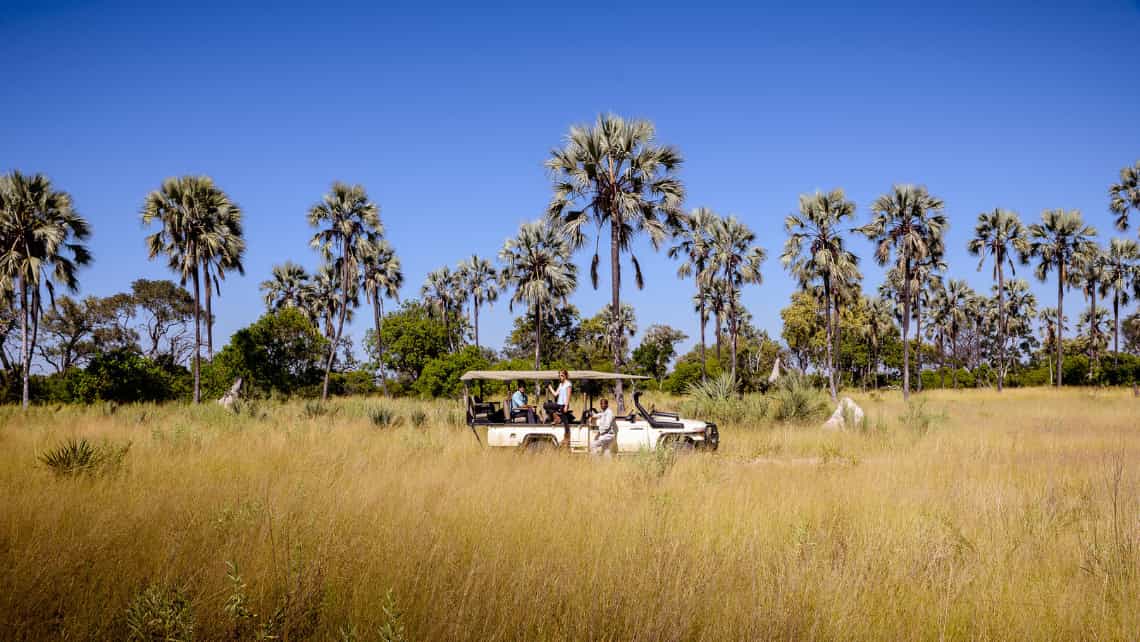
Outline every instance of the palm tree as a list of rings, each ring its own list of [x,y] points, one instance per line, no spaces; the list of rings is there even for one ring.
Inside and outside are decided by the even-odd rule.
[[[1114,364],[1119,355],[1119,337],[1120,327],[1119,314],[1121,305],[1127,305],[1130,299],[1130,290],[1135,290],[1140,283],[1140,243],[1131,239],[1112,239],[1105,255],[1105,270],[1102,286],[1102,295],[1107,296],[1111,294],[1113,303]]]
[[[942,200],[930,195],[925,187],[910,185],[895,185],[890,193],[881,196],[872,204],[873,221],[859,230],[877,244],[875,258],[880,265],[886,265],[894,252],[901,270],[902,292],[902,336],[904,352],[903,369],[903,384],[904,400],[909,400],[910,386],[910,356],[909,333],[912,297],[911,282],[916,264],[920,264],[935,255],[947,224],[946,218],[940,213],[944,206]]]
[[[821,282],[827,342],[826,354],[830,394],[833,402],[837,400],[833,343],[838,325],[838,319],[833,323],[832,309],[838,314],[835,286],[861,277],[858,270],[858,257],[845,248],[840,226],[843,221],[854,217],[856,204],[846,199],[843,189],[835,189],[828,193],[817,192],[811,195],[799,195],[799,214],[789,214],[785,220],[785,229],[789,235],[780,258],[783,266],[805,287],[817,280]]]
[[[678,267],[677,276],[682,279],[693,277],[697,286],[697,293],[694,299],[699,317],[700,331],[700,344],[702,367],[702,380],[707,380],[706,330],[710,309],[711,289],[714,275],[710,269],[710,260],[713,228],[722,223],[720,217],[708,208],[696,208],[690,214],[680,216],[679,226],[673,235],[679,242],[668,250],[668,257],[673,258],[684,257],[682,264]]]
[[[145,226],[157,220],[162,227],[146,239],[150,259],[161,254],[167,256],[169,267],[179,275],[182,286],[190,279],[193,283],[195,306],[195,346],[193,362],[194,378],[194,403],[200,403],[201,318],[202,314],[201,287],[203,268],[216,264],[221,271],[240,263],[240,254],[245,245],[240,240],[240,210],[222,190],[208,176],[185,176],[165,179],[159,189],[147,194],[140,215]],[[207,281],[212,277],[206,272]]]
[[[504,266],[500,272],[500,281],[504,289],[514,289],[509,302],[509,310],[517,303],[526,303],[534,317],[535,337],[535,369],[541,369],[541,333],[544,311],[558,301],[564,302],[577,287],[577,266],[571,262],[573,249],[568,239],[557,229],[544,220],[522,224],[517,236],[507,240],[499,253],[499,260]]]
[[[1090,362],[1096,362],[1099,366],[1099,335],[1101,320],[1097,315],[1097,295],[1102,289],[1107,276],[1107,266],[1104,251],[1098,245],[1090,256],[1079,266],[1079,272],[1074,275],[1077,279],[1083,293],[1090,301],[1088,318],[1096,320],[1096,323],[1090,323]],[[1090,376],[1093,369],[1090,367]]]
[[[875,297],[868,302],[868,318],[864,331],[870,343],[870,352],[871,360],[870,369],[874,379],[874,389],[878,390],[878,370],[880,353],[882,342],[894,325],[892,305],[888,300],[881,297]]]
[[[761,265],[766,258],[766,253],[763,248],[753,245],[756,234],[734,216],[730,216],[713,229],[711,263],[715,271],[719,272],[726,286],[729,317],[729,329],[732,346],[731,378],[736,382],[740,308],[739,299],[740,291],[745,284],[762,284]]]
[[[1029,226],[1029,254],[1039,260],[1035,272],[1037,278],[1043,282],[1051,269],[1058,273],[1058,297],[1057,316],[1064,319],[1063,298],[1065,285],[1073,285],[1074,272],[1097,251],[1097,246],[1093,238],[1097,233],[1094,227],[1085,225],[1080,212],[1076,210],[1044,210],[1041,223],[1035,223]],[[1063,327],[1057,327],[1057,336],[1055,341],[1057,374],[1054,385],[1058,387],[1062,386],[1063,350]]]
[[[945,271],[947,266],[942,260],[944,246],[940,237],[930,245],[929,253],[925,260],[916,262],[912,271],[911,290],[914,296],[914,318],[916,322],[916,331],[915,336],[917,340],[916,367],[916,378],[917,388],[920,393],[923,389],[923,383],[922,379],[924,348],[923,339],[923,328],[924,312],[932,295],[937,289],[942,287],[942,279],[940,272]]]
[[[358,290],[364,258],[375,254],[375,245],[379,243],[383,234],[383,226],[380,219],[379,207],[370,200],[363,185],[349,185],[338,181],[333,183],[330,192],[310,208],[307,216],[310,226],[318,228],[309,245],[318,250],[330,266],[335,285],[340,295],[337,323],[326,364],[322,389],[322,401],[327,400],[330,374],[340,342],[349,305],[349,293]]]
[[[6,299],[13,294],[19,303],[21,330],[22,407],[26,409],[30,401],[30,372],[32,356],[36,346],[40,318],[43,311],[43,295],[41,288],[46,291],[51,307],[55,305],[55,286],[60,285],[74,294],[78,288],[77,272],[80,267],[91,262],[91,254],[81,242],[91,234],[88,224],[75,210],[70,195],[53,187],[50,180],[40,173],[30,176],[14,171],[0,178],[0,240],[4,249],[0,259],[0,288]]]
[[[1028,242],[1026,236],[1026,229],[1016,212],[998,208],[979,214],[974,237],[968,242],[968,251],[979,258],[978,270],[980,271],[987,255],[992,256],[994,263],[993,272],[997,287],[998,306],[999,362],[1005,364],[1004,352],[1006,345],[1007,323],[1005,318],[1004,291],[1004,266],[1008,263],[1011,273],[1015,273],[1014,256],[1018,257],[1023,265],[1028,262]],[[1004,371],[999,368],[997,387],[998,392],[1003,391]]]
[[[287,260],[284,264],[273,266],[271,279],[262,282],[259,288],[265,292],[264,301],[269,311],[276,311],[289,307],[294,307],[307,312],[313,295],[311,277],[303,267]]]
[[[451,328],[450,322],[453,316],[453,311],[461,310],[463,302],[461,295],[460,277],[459,273],[453,273],[449,267],[445,266],[428,273],[421,288],[421,295],[431,306],[435,310],[439,312],[444,322],[449,349],[454,352],[458,346]]]
[[[483,303],[491,304],[497,300],[499,293],[498,272],[489,260],[472,255],[470,259],[460,263],[458,271],[463,290],[471,297],[472,306],[475,347],[479,349],[479,309]]]
[[[584,227],[592,220],[598,227],[600,238],[602,227],[608,227],[610,241],[611,307],[621,309],[621,253],[631,251],[632,242],[638,233],[645,231],[654,249],[666,238],[668,227],[675,226],[681,210],[685,189],[676,174],[683,160],[675,147],[656,145],[654,125],[647,120],[626,120],[611,113],[598,117],[594,126],[573,126],[563,148],[553,150],[545,164],[553,177],[553,196],[547,212],[549,219],[560,223],[576,249],[585,243]],[[612,328],[614,370],[620,369],[619,356],[620,328]],[[637,257],[631,254],[636,285],[640,289],[645,284]],[[597,288],[599,256],[596,246],[590,270],[592,284]],[[622,382],[619,378],[614,384],[619,413],[624,411]]]
[[[1044,308],[1038,314],[1038,318],[1042,325],[1041,329],[1043,334],[1043,346],[1047,354],[1051,349],[1055,353],[1059,352],[1057,347],[1060,342],[1064,332],[1067,327],[1068,317],[1059,316],[1056,308]],[[1055,385],[1057,380],[1054,376],[1054,361],[1046,356],[1050,374],[1050,383]]]
[[[950,339],[954,370],[952,376],[954,388],[958,388],[958,371],[961,366],[960,359],[960,349],[958,340],[962,331],[978,314],[976,294],[964,280],[950,279],[945,290],[946,320],[946,326]]]
[[[225,280],[226,270],[235,270],[240,274],[245,275],[242,259],[245,249],[241,219],[242,214],[240,208],[231,203],[231,207],[219,209],[215,214],[217,218],[208,225],[216,232],[208,236],[201,245],[201,263],[204,289],[206,326],[207,330],[207,353],[211,359],[213,355],[213,328],[215,319],[212,313],[212,293],[216,290],[220,297],[220,283]]]
[[[1117,215],[1116,226],[1122,231],[1127,230],[1129,223],[1128,217],[1131,210],[1140,212],[1140,161],[1137,161],[1134,166],[1126,166],[1120,172],[1120,182],[1112,185],[1109,190],[1110,202],[1110,210]]]
[[[381,334],[383,311],[383,299],[388,298],[399,301],[399,291],[404,281],[401,263],[388,241],[382,240],[372,245],[370,254],[364,257],[363,288],[373,307],[374,327],[378,366],[381,378],[382,392],[387,396],[386,375],[383,363],[384,346]]]
[[[342,291],[337,270],[332,264],[325,262],[312,277],[311,291],[306,311],[311,321],[320,329],[328,340],[332,342],[335,334],[336,326],[342,307],[340,302]],[[346,296],[345,319],[347,324],[353,321],[355,308],[359,305],[359,289],[356,283],[349,283],[344,292]]]

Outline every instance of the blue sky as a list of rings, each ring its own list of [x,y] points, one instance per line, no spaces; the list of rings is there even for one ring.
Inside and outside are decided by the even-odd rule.
[[[541,163],[570,127],[607,111],[654,120],[661,140],[683,151],[687,204],[735,214],[751,225],[769,254],[763,286],[748,289],[744,299],[760,326],[778,335],[780,313],[794,287],[776,258],[784,241],[782,221],[804,192],[843,186],[867,221],[870,202],[894,183],[922,183],[948,203],[950,274],[988,291],[990,274],[963,250],[979,212],[997,206],[1015,209],[1030,223],[1046,208],[1078,208],[1106,239],[1114,234],[1105,193],[1121,167],[1140,159],[1140,2],[993,3],[723,4],[714,3],[465,5],[381,3],[272,4],[51,2],[16,1],[0,12],[0,59],[7,61],[0,110],[0,168],[48,173],[94,225],[95,264],[82,273],[83,293],[103,295],[127,289],[132,279],[168,277],[161,263],[147,261],[138,209],[146,193],[171,174],[208,173],[242,206],[247,215],[247,275],[229,280],[215,309],[222,339],[263,312],[258,283],[287,258],[315,267],[304,211],[337,179],[364,184],[380,206],[389,237],[403,260],[407,281],[403,296],[416,296],[427,271],[470,255],[493,256],[520,223],[540,216],[551,192]],[[637,249],[648,281],[643,292],[627,286],[623,296],[637,308],[639,327],[668,322],[696,336],[696,320],[689,310],[692,284],[675,279],[675,264],[642,241]],[[483,341],[498,348],[511,323],[502,302],[481,316]],[[605,268],[599,292],[584,284],[573,301],[587,314],[607,302]],[[852,248],[864,256],[868,290],[882,280],[866,240],[852,239]],[[1052,302],[1056,289],[1035,283],[1038,296]],[[361,315],[352,332],[362,337],[369,316]]]

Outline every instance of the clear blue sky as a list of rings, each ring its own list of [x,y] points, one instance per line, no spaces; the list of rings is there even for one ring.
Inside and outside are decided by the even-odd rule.
[[[764,285],[744,295],[759,325],[778,335],[779,313],[794,287],[776,259],[784,239],[782,220],[803,192],[843,186],[866,221],[870,202],[896,182],[924,183],[948,204],[950,274],[988,291],[989,277],[964,250],[978,212],[998,206],[1015,209],[1032,222],[1044,208],[1079,208],[1106,238],[1113,235],[1105,191],[1121,167],[1140,159],[1140,4],[1133,1],[1006,4],[965,2],[822,5],[728,6],[711,3],[532,3],[485,7],[370,2],[292,6],[279,2],[233,9],[226,3],[17,2],[0,11],[0,58],[6,62],[0,109],[0,169],[47,172],[94,225],[95,263],[81,274],[84,293],[103,295],[126,289],[133,278],[168,276],[161,263],[147,262],[138,210],[144,195],[171,174],[208,173],[243,206],[247,217],[247,275],[228,280],[216,308],[221,339],[262,313],[258,283],[285,258],[315,266],[304,214],[335,179],[363,183],[377,202],[407,275],[404,296],[416,296],[426,272],[474,253],[492,257],[521,222],[540,216],[550,196],[542,162],[571,126],[607,111],[654,120],[661,140],[681,148],[688,205],[736,214],[753,227],[769,253]],[[655,321],[697,334],[689,302],[692,284],[676,280],[674,264],[643,242],[638,249],[648,279],[645,291],[625,290],[643,329]],[[506,304],[483,314],[483,342],[499,347],[511,324]],[[585,284],[573,300],[587,315],[599,310],[608,297]],[[866,261],[867,289],[875,288],[882,275]],[[851,246],[869,260],[871,244],[856,238]],[[1051,302],[1055,289],[1035,283],[1038,295]],[[369,317],[363,314],[352,330],[361,337]]]

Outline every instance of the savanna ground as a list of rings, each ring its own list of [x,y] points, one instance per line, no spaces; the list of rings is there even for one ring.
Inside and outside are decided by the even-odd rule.
[[[724,426],[718,454],[628,456],[606,461],[559,454],[527,455],[479,449],[455,403],[346,399],[321,408],[309,403],[248,404],[236,415],[213,405],[67,407],[0,410],[0,639],[122,639],[147,630],[200,639],[256,638],[393,639],[457,640],[704,639],[1136,639],[1140,634],[1140,401],[1124,390],[1028,390],[927,392],[909,409],[897,394],[853,395],[868,413],[866,431],[824,434],[815,422],[796,424],[757,419]],[[73,475],[56,474],[39,457],[72,437],[84,437],[113,455],[103,466]]]

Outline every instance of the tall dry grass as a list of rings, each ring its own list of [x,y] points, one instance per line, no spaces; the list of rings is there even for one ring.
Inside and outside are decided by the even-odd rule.
[[[252,639],[260,633],[295,639],[386,639],[401,626],[409,639],[486,640],[515,639],[1136,639],[1140,630],[1140,403],[1126,392],[1077,390],[925,392],[921,404],[906,409],[897,395],[857,396],[869,416],[864,431],[823,434],[817,424],[743,423],[722,428],[722,448],[716,455],[640,455],[604,461],[561,455],[526,456],[480,449],[453,404],[349,399],[329,406],[250,404],[238,415],[216,407],[142,406],[0,410],[0,639],[124,639],[145,621],[184,637],[191,622],[196,639]],[[72,437],[111,449],[132,444],[118,466],[82,474],[54,475],[39,455]]]

